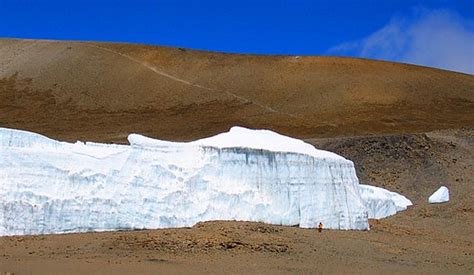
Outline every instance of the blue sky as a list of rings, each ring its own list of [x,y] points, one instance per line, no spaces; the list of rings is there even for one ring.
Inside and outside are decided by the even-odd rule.
[[[165,45],[228,52],[268,54],[319,55],[337,55],[372,58],[412,63],[474,73],[473,61],[474,35],[474,1],[439,0],[425,1],[382,0],[362,1],[337,0],[333,1],[269,1],[263,0],[245,1],[181,1],[177,0],[147,1],[85,1],[0,0],[0,37],[112,41]]]

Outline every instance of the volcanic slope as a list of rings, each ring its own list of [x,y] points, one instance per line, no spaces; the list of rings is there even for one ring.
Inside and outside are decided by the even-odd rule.
[[[418,66],[359,59],[330,57],[268,56],[226,54],[173,48],[126,44],[57,41],[0,39],[0,126],[18,128],[41,133],[54,138],[73,141],[80,139],[108,142],[125,142],[128,133],[135,132],[162,139],[188,140],[211,135],[228,130],[231,126],[238,125],[254,128],[267,128],[299,138],[310,138],[412,132],[423,132],[436,129],[474,125],[474,76]]]

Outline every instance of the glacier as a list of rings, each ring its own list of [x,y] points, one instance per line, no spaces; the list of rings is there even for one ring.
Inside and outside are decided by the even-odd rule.
[[[267,130],[253,130],[234,126],[230,131],[211,137],[189,142],[174,142],[157,140],[136,134],[128,135],[129,145],[107,144],[79,141],[75,143],[60,142],[32,132],[4,128],[0,128],[0,236],[100,231],[188,227],[202,221],[221,220],[253,221],[281,225],[297,225],[304,228],[315,228],[321,221],[327,229],[342,229],[369,230],[368,218],[390,215],[394,213],[390,207],[395,204],[395,213],[399,210],[393,200],[383,192],[383,201],[359,184],[353,162],[331,152],[320,150],[302,141]],[[380,199],[368,208],[368,200]]]

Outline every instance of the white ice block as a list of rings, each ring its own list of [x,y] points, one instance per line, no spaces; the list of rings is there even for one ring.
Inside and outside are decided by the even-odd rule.
[[[433,193],[428,199],[429,203],[439,203],[448,202],[449,200],[449,191],[447,187],[443,186],[441,186],[438,190]]]

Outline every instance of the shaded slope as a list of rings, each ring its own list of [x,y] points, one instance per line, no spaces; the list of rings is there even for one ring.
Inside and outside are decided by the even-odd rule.
[[[474,125],[474,76],[416,66],[359,59],[325,57],[261,56],[214,53],[171,48],[124,44],[30,40],[0,40],[0,126],[18,128],[39,132],[60,139],[74,140],[78,138],[90,140],[124,142],[127,133],[136,132],[164,139],[187,140],[210,135],[225,130],[234,125],[271,129],[298,137],[326,137],[420,131]]]

